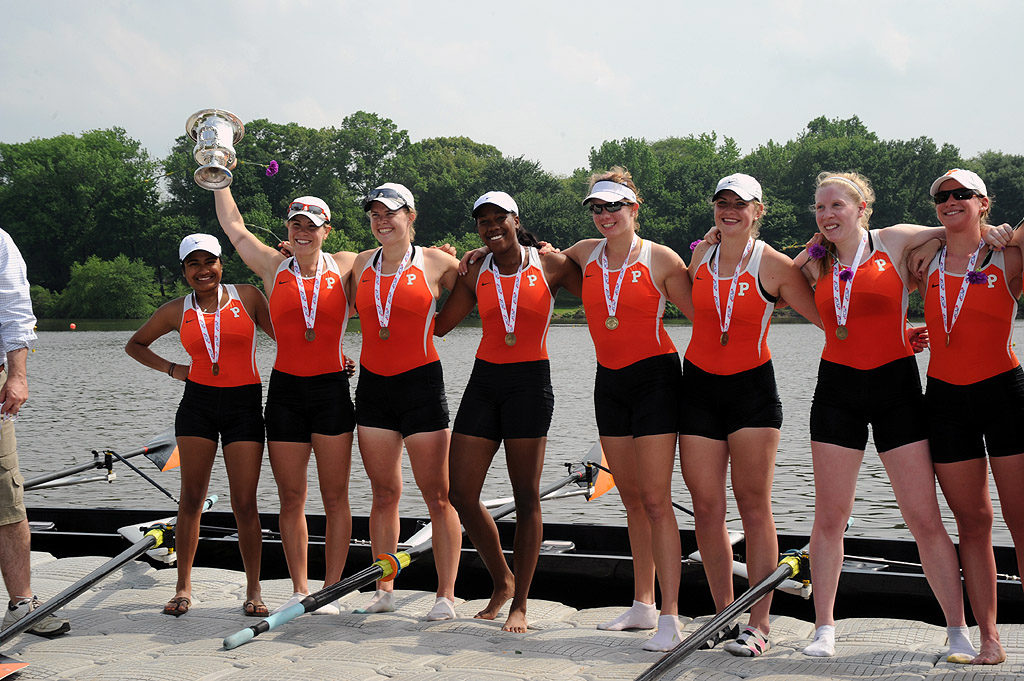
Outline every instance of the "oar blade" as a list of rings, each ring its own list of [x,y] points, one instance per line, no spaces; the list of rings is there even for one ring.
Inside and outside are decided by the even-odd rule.
[[[180,465],[178,449],[176,443],[174,428],[172,427],[156,436],[144,445],[145,457],[155,464],[161,472],[175,468]]]
[[[0,654],[0,680],[28,666],[30,663],[17,660],[13,658]]]
[[[588,497],[588,501],[598,498],[616,486],[613,476],[609,471],[606,458],[601,448],[600,443],[596,443],[588,456],[588,461],[596,461],[599,454],[600,462],[600,467],[591,485],[591,489]],[[590,458],[592,454],[594,458]]]

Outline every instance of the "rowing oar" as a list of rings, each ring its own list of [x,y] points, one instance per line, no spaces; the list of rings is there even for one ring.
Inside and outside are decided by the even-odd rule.
[[[147,551],[162,546],[165,541],[165,534],[173,532],[173,526],[165,522],[158,522],[146,528],[144,536],[131,546],[64,590],[24,617],[0,632],[0,645],[22,632],[32,627],[39,621],[73,600],[117,569]],[[211,508],[217,500],[216,494],[206,500],[203,510]]]
[[[391,581],[404,569],[420,556],[431,551],[433,538],[428,538],[405,550],[390,554],[383,554],[368,567],[338,582],[307,596],[299,602],[229,636],[222,641],[224,649],[229,650],[239,647],[261,634],[274,629],[306,613],[317,609],[377,580]],[[561,480],[539,491],[542,499],[571,483],[589,484],[595,475],[596,469],[590,461],[585,461],[581,464],[569,465],[569,474]],[[515,502],[506,504],[491,512],[492,517],[496,520],[514,512]]]
[[[714,637],[721,631],[729,627],[735,619],[783,582],[807,570],[807,545],[803,549],[791,550],[784,553],[776,570],[760,582],[746,591],[723,610],[668,652],[658,661],[637,677],[635,681],[653,681],[660,678],[672,667],[700,648],[705,642]]]
[[[93,461],[36,477],[26,481],[23,489],[46,488],[46,483],[79,473],[96,469],[107,469],[107,481],[113,480],[113,462],[115,457],[123,461],[137,456],[144,455],[156,464],[162,471],[177,465],[176,444],[173,427],[155,436],[141,448],[120,456],[112,451],[104,451],[102,459],[99,452],[93,452]]]

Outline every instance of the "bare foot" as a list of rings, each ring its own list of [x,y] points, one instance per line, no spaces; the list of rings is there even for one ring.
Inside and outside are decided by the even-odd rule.
[[[1004,662],[1006,658],[1005,652],[998,639],[994,640],[988,640],[982,643],[979,654],[971,662],[971,664],[978,665],[992,665]]]
[[[500,587],[496,585],[489,601],[486,607],[473,617],[477,619],[493,620],[497,617],[503,605],[513,597],[514,593],[514,580],[509,580],[506,584]]]
[[[525,610],[514,610],[509,613],[508,617],[502,628],[503,631],[515,633],[526,633],[528,626]]]

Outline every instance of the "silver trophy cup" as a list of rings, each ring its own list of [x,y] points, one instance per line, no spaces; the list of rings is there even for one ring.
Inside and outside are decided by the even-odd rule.
[[[195,183],[208,190],[224,189],[232,183],[232,174],[228,167],[236,161],[234,145],[244,137],[244,125],[238,117],[228,111],[212,108],[198,111],[188,118],[185,128],[187,133],[196,143],[193,152],[193,157],[200,167],[194,173]]]

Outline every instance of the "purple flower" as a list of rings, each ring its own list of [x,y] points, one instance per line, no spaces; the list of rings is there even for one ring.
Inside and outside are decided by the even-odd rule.
[[[821,259],[825,257],[827,253],[826,248],[820,244],[816,243],[810,246],[808,250],[808,254],[811,259]]]
[[[267,166],[265,174],[267,177],[271,177],[275,175],[279,172],[279,165],[276,160],[271,160]]]
[[[701,239],[697,239],[699,240],[694,240],[690,245],[689,247],[691,251],[694,251],[697,247],[703,240]]]
[[[984,283],[988,280],[985,274],[976,270],[972,270],[967,273],[967,281],[971,284],[977,284]]]
[[[841,281],[850,281],[854,276],[852,268],[845,268],[840,271],[839,277]]]

